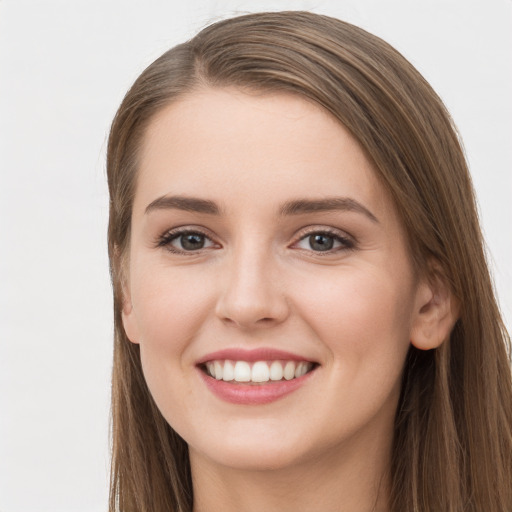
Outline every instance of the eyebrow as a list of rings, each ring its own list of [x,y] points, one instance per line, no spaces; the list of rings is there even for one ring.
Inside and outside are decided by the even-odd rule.
[[[373,213],[360,203],[352,198],[342,197],[334,197],[317,200],[301,199],[287,202],[280,208],[280,215],[296,215],[320,212],[343,211],[349,211],[363,214],[375,223],[379,222],[377,218]]]
[[[145,212],[147,214],[154,210],[175,209],[205,214],[218,215],[220,214],[220,209],[215,202],[208,200],[191,197],[179,196],[162,196],[153,201],[146,207]]]
[[[343,211],[349,211],[363,214],[368,217],[371,221],[378,223],[378,219],[373,213],[360,203],[352,198],[340,197],[334,197],[314,200],[306,199],[300,199],[286,202],[281,207],[279,211],[280,215],[285,216],[297,215],[322,212]],[[145,210],[146,214],[156,210],[176,209],[186,211],[214,215],[221,215],[221,209],[214,201],[192,197],[180,196],[161,196],[150,203]]]

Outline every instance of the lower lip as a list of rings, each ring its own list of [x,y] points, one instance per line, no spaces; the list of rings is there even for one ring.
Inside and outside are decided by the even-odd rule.
[[[235,384],[232,382],[226,382],[222,380],[218,380],[208,375],[198,368],[201,377],[211,392],[223,401],[241,405],[256,405],[267,404],[278,400],[298,389],[308,381],[315,370],[309,372],[303,376],[286,381],[270,381],[264,384],[251,385],[245,384]]]

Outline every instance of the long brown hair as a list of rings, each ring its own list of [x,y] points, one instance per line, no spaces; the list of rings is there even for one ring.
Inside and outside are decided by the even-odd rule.
[[[153,402],[142,373],[138,346],[128,341],[121,320],[123,263],[130,241],[130,227],[139,148],[147,126],[161,108],[196,88],[232,86],[266,92],[280,91],[300,95],[320,105],[348,129],[364,149],[393,198],[405,226],[415,264],[425,272],[434,272],[447,283],[460,305],[460,316],[449,338],[437,350],[421,351],[411,347],[405,364],[401,395],[396,415],[394,450],[390,468],[392,485],[390,507],[393,512],[512,511],[512,387],[510,365],[510,339],[501,320],[485,258],[471,181],[457,132],[441,100],[411,64],[385,42],[359,28],[330,17],[303,12],[254,13],[209,25],[191,40],[168,51],[147,68],[130,89],[116,114],[109,137],[107,164],[110,198],[109,251],[114,292],[115,336],[112,399],[113,436],[110,511],[137,512],[192,511],[193,497],[187,446],[163,418]]]

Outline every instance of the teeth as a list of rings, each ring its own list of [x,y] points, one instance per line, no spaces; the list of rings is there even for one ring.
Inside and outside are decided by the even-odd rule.
[[[225,361],[223,369],[223,373],[222,378],[225,381],[229,381],[234,380],[235,373],[234,371],[234,367],[231,361]]]
[[[278,361],[273,361],[270,367],[270,379],[273,381],[277,381],[282,380],[283,376],[283,369],[282,364]]]
[[[251,382],[251,369],[249,363],[242,361],[237,361],[234,368],[234,380],[238,382]]]
[[[268,382],[270,377],[270,371],[268,366],[266,362],[259,361],[261,362],[255,362],[252,368],[251,377],[251,382]]]
[[[215,360],[206,363],[206,369],[208,374],[218,380],[241,382],[242,383],[262,383],[272,381],[289,380],[303,376],[312,369],[313,363],[303,361],[299,362],[293,361],[258,361],[251,364],[245,361]]]
[[[298,364],[295,370],[295,377],[297,378],[303,375],[307,372],[306,363],[301,362],[301,363]]]
[[[294,378],[295,374],[295,368],[296,366],[294,362],[290,361],[286,363],[286,364],[283,371],[283,375],[286,380],[290,380]]]
[[[222,380],[223,376],[223,364],[219,361],[215,361],[214,364],[214,370],[215,374],[213,376],[218,380]]]

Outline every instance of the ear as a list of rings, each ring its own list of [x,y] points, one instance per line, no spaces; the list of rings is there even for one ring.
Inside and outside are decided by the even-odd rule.
[[[419,284],[416,296],[415,313],[411,330],[410,338],[412,345],[421,350],[429,350],[439,347],[449,336],[458,318],[459,312],[459,305],[457,301],[446,282],[439,273],[436,272],[431,274],[430,280],[427,276]]]
[[[122,305],[121,314],[124,330],[129,340],[133,343],[138,344],[140,339],[140,335],[138,325],[136,313],[133,306],[132,301],[130,287],[128,280],[126,278],[126,262],[123,262],[123,269],[120,276],[122,295]]]

